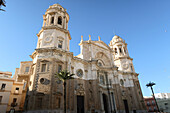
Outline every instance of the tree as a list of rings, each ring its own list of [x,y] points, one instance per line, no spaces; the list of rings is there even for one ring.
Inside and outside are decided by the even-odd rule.
[[[66,70],[64,70],[56,74],[56,77],[60,79],[62,81],[63,81],[64,95],[64,113],[66,113],[66,80],[74,79],[73,76],[75,74],[70,74],[70,72]]]
[[[6,11],[2,9],[1,10],[1,6],[2,6],[6,7],[5,2],[6,4],[5,0],[0,0],[0,10],[2,11]]]
[[[158,112],[160,112],[157,102],[155,98],[154,93],[152,86],[157,85],[153,82],[148,82],[150,83],[146,84],[147,87],[151,87],[151,89],[153,96],[154,99],[158,110]]]

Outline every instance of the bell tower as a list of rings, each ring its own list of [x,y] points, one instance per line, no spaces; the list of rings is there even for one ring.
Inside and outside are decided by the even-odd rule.
[[[38,34],[37,33],[38,38],[37,49],[40,48],[46,48],[53,47],[68,51],[69,51],[69,42],[71,39],[70,34],[68,30],[68,26],[69,16],[65,9],[60,5],[58,4],[54,4],[48,8],[46,12],[43,16],[43,24],[42,28]]]
[[[135,72],[133,64],[132,60],[133,62],[133,60],[134,59],[130,58],[127,47],[127,43],[125,43],[125,41],[120,37],[116,35],[115,35],[110,42],[109,46],[111,47],[114,52],[113,51],[114,61],[115,65],[119,68],[118,69],[122,71]]]

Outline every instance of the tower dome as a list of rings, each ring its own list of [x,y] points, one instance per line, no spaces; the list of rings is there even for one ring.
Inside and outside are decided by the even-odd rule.
[[[43,27],[49,26],[53,26],[61,28],[67,30],[68,28],[69,15],[68,14],[66,11],[66,9],[65,9],[59,4],[52,4],[54,5],[50,6],[49,7],[46,11],[45,15],[43,15],[43,21],[44,19],[43,23]]]
[[[125,44],[125,42],[122,38],[117,35],[116,35],[112,38],[112,42],[111,40],[112,44],[113,44],[117,42],[124,42]]]

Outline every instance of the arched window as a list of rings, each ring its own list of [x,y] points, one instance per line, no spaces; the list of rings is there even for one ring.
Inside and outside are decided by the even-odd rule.
[[[58,17],[58,24],[61,25],[62,25],[62,17],[60,17],[62,16]]]
[[[54,17],[52,17],[51,20],[51,24],[54,24]]]
[[[119,49],[120,53],[122,53],[122,49],[120,47]]]
[[[115,48],[115,52],[117,55],[117,48]]]

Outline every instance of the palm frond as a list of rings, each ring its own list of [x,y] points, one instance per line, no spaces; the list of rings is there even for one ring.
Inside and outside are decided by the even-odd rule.
[[[0,9],[1,11],[5,11],[6,10]]]
[[[56,76],[56,77],[63,81],[65,81],[70,79],[74,79],[74,77],[71,77],[75,74],[70,74],[70,72],[66,70],[64,70],[54,75]]]

